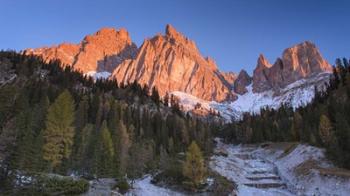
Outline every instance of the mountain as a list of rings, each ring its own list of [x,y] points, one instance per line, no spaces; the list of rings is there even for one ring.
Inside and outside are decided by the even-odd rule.
[[[314,97],[315,88],[322,90],[325,88],[325,84],[329,81],[331,74],[327,72],[323,72],[305,79],[301,79],[288,85],[284,88],[275,91],[272,89],[257,93],[254,92],[252,83],[246,87],[246,93],[237,95],[237,100],[230,102],[224,102],[206,101],[182,92],[174,92],[173,94],[178,97],[183,107],[182,107],[184,111],[188,111],[196,113],[197,110],[201,110],[201,114],[209,114],[213,112],[220,114],[224,121],[228,122],[234,120],[241,119],[244,113],[248,112],[255,114],[260,114],[260,109],[268,107],[275,109],[279,108],[283,104],[288,104],[295,108],[306,105],[306,104],[311,102]],[[200,108],[195,107],[199,104]]]
[[[128,33],[125,29],[116,30],[112,28],[104,28],[92,35],[88,35],[78,44],[63,43],[57,46],[26,50],[25,54],[32,54],[40,56],[46,61],[57,59],[61,61],[63,66],[70,65],[74,69],[91,76],[115,79],[120,83],[127,84],[136,81],[142,85],[147,85],[151,90],[154,86],[162,97],[168,93],[178,96],[179,100],[186,110],[193,110],[197,99],[204,106],[209,104],[213,107],[207,107],[208,111],[215,110],[225,113],[228,118],[238,117],[244,112],[259,111],[260,107],[276,107],[283,103],[292,103],[294,107],[307,103],[312,96],[316,84],[320,89],[329,78],[329,73],[332,69],[331,65],[323,58],[320,52],[314,44],[308,41],[293,46],[284,50],[281,57],[276,59],[275,63],[271,65],[262,53],[259,57],[252,76],[243,70],[238,74],[231,72],[221,72],[212,58],[202,56],[194,41],[189,39],[179,32],[172,25],[166,25],[165,34],[158,34],[151,38],[145,39],[142,45],[138,48],[131,40]],[[304,97],[302,100],[296,100],[296,97]],[[305,98],[305,94],[310,95]]]
[[[283,51],[282,58],[277,58],[276,62],[272,65],[268,61],[262,54],[258,58],[256,67],[251,78],[246,71],[242,70],[234,80],[233,89],[237,96],[236,100],[228,102],[215,102],[203,100],[181,92],[173,93],[180,99],[185,111],[192,111],[201,110],[201,113],[205,113],[210,114],[213,110],[225,119],[229,121],[232,119],[240,119],[245,112],[258,114],[261,108],[267,107],[277,109],[283,104],[288,104],[295,108],[305,105],[313,100],[315,89],[323,90],[328,82],[331,74],[332,66],[326,61],[322,57],[318,49],[313,43],[306,41]],[[202,106],[198,109],[198,103]]]
[[[167,92],[178,91],[186,92],[202,99],[219,101],[230,100],[234,100],[235,96],[231,89],[229,82],[233,83],[233,80],[226,81],[225,77],[218,69],[214,60],[209,57],[205,58],[201,55],[194,42],[190,40],[177,31],[173,26],[167,24],[165,35],[157,35],[150,39],[146,39],[142,45],[138,50],[129,37],[128,32],[124,29],[117,31],[113,29],[107,28],[102,29],[93,35],[86,36],[80,44],[62,44],[57,46],[25,50],[26,54],[32,54],[41,56],[47,61],[55,59],[59,59],[63,64],[70,65],[75,69],[89,75],[103,73],[104,77],[110,75],[105,73],[112,73],[112,77],[125,84],[131,83],[136,79],[141,85],[146,85],[150,88],[155,87],[158,89],[160,95],[164,96]]]
[[[151,88],[156,87],[162,97],[167,93],[175,91],[179,91],[187,93],[205,100],[225,101],[234,99],[234,95],[231,91],[231,86],[219,70],[214,60],[210,58],[204,58],[200,53],[194,42],[190,40],[177,31],[172,25],[167,25],[165,35],[157,35],[150,39],[146,39],[140,48],[138,53],[135,59],[126,61],[113,71],[112,76],[122,83],[137,81],[143,85],[145,84]]]
[[[61,61],[62,65],[71,65],[74,69],[86,74],[93,75],[94,73],[105,72],[111,72],[121,63],[130,58],[134,58],[137,52],[137,47],[131,40],[128,33],[125,29],[116,30],[112,28],[103,28],[94,34],[86,36],[79,44],[64,43],[57,46],[39,48],[35,49],[29,49],[25,50],[25,54],[31,54],[40,56],[47,62],[57,59]]]
[[[235,81],[237,78],[238,77],[237,74],[231,71],[227,72],[221,72],[221,73],[227,82],[232,86],[234,85]]]
[[[234,82],[234,91],[239,94],[241,95],[246,93],[247,92],[247,88],[246,88],[250,83],[251,85],[252,79],[245,70],[241,70],[236,79]]]
[[[263,55],[260,55],[258,60],[256,69],[254,70],[253,79],[253,92],[263,92],[267,90],[274,89],[278,89],[283,88],[292,83],[298,80],[309,77],[316,74],[324,72],[330,72],[332,69],[331,65],[323,59],[319,51],[315,45],[308,41],[302,43],[286,49],[282,54],[282,58],[278,58],[272,66]]]

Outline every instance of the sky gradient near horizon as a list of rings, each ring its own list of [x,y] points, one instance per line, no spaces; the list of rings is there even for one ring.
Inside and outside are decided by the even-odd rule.
[[[11,49],[20,50],[68,42],[77,43],[81,41],[85,35],[91,34],[104,27],[126,28],[135,43],[140,46],[145,38],[149,38],[158,33],[164,33],[166,24],[170,23],[179,31],[196,42],[199,49],[204,56],[212,56],[221,70],[238,72],[242,68],[251,73],[255,67],[258,56],[262,52],[272,64],[285,48],[307,40],[314,42],[318,47],[325,58],[333,65],[336,57],[350,57],[350,1],[344,0],[264,0],[221,0],[216,1],[184,0],[169,1],[153,0],[67,0],[54,1],[36,0],[28,1],[12,0],[10,1],[1,1],[0,10],[2,19],[0,35],[0,49]]]

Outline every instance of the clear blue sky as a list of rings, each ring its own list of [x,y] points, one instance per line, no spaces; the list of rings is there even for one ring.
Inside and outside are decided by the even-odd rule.
[[[231,70],[237,72],[243,68],[250,72],[255,68],[258,55],[262,53],[272,62],[282,53],[283,49],[306,40],[314,42],[319,48],[326,59],[333,64],[336,57],[350,57],[350,1],[344,0],[245,0],[238,1],[232,0],[148,0],[112,0],[108,1],[98,0],[30,0],[1,0],[0,5],[1,26],[0,35],[0,49],[14,49],[18,50],[35,47],[46,46],[63,42],[63,41],[77,43],[87,34],[93,33],[102,27],[126,27],[134,42],[140,47],[145,37],[151,37],[159,32],[163,33],[167,23],[171,24],[186,36],[195,41],[203,55],[213,57],[221,69],[227,71]]]

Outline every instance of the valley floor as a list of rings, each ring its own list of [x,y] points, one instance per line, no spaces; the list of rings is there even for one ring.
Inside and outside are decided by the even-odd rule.
[[[242,196],[251,196],[255,195],[264,196],[316,195],[338,195],[343,196],[350,194],[350,171],[334,167],[325,157],[324,150],[307,145],[296,143],[271,143],[248,145],[238,145],[226,144],[217,139],[217,144],[210,162],[210,169],[225,177],[229,180],[235,182],[238,186],[237,195]],[[155,195],[164,196],[174,196],[186,195],[183,193],[157,186],[151,183],[152,178],[151,175],[147,175],[142,178],[135,181],[131,190],[125,195],[132,196],[151,196]],[[114,192],[110,189],[112,183],[106,179],[102,179],[98,182],[93,182],[89,192],[85,195],[109,195]]]
[[[283,196],[290,195],[347,195],[350,191],[350,171],[336,168],[330,163],[325,158],[323,150],[310,146],[294,143],[275,143],[260,145],[232,145],[223,143],[217,138],[217,146],[215,150],[215,154],[212,158],[210,164],[211,169],[233,181],[238,185],[238,195],[246,196],[253,195],[279,195]]]
[[[157,186],[151,183],[152,177],[149,175],[148,175],[143,178],[138,180],[134,183],[133,188],[128,194],[127,192],[127,196],[135,196],[133,195],[140,196],[153,196],[157,195],[168,196],[181,196],[184,194],[177,192],[173,191],[169,189]]]

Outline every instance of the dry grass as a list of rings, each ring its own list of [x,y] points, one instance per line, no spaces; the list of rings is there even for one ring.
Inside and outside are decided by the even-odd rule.
[[[350,170],[348,170],[340,168],[320,168],[318,169],[321,175],[327,175],[340,177],[345,178],[350,178]]]
[[[293,145],[297,145],[300,143],[294,142],[273,142],[269,143],[269,142],[267,143],[262,143],[260,146],[268,150],[284,150],[284,151],[289,148]]]
[[[323,168],[319,166],[317,161],[315,160],[309,160],[302,163],[296,167],[295,172],[298,175],[306,175],[310,174],[311,170],[316,170],[318,171],[320,175],[327,176],[332,176],[344,178],[350,178],[350,170],[348,170],[340,168]]]
[[[281,158],[282,158],[286,156],[294,150],[294,149],[300,144],[295,142],[293,143],[287,143],[287,144],[284,149],[284,152],[278,157]]]
[[[312,159],[307,161],[306,161],[300,164],[296,167],[294,171],[297,174],[295,175],[302,176],[300,175],[306,176],[304,175],[309,175],[312,169],[316,169],[316,170],[320,169],[319,165],[318,165],[317,161],[316,161]]]

